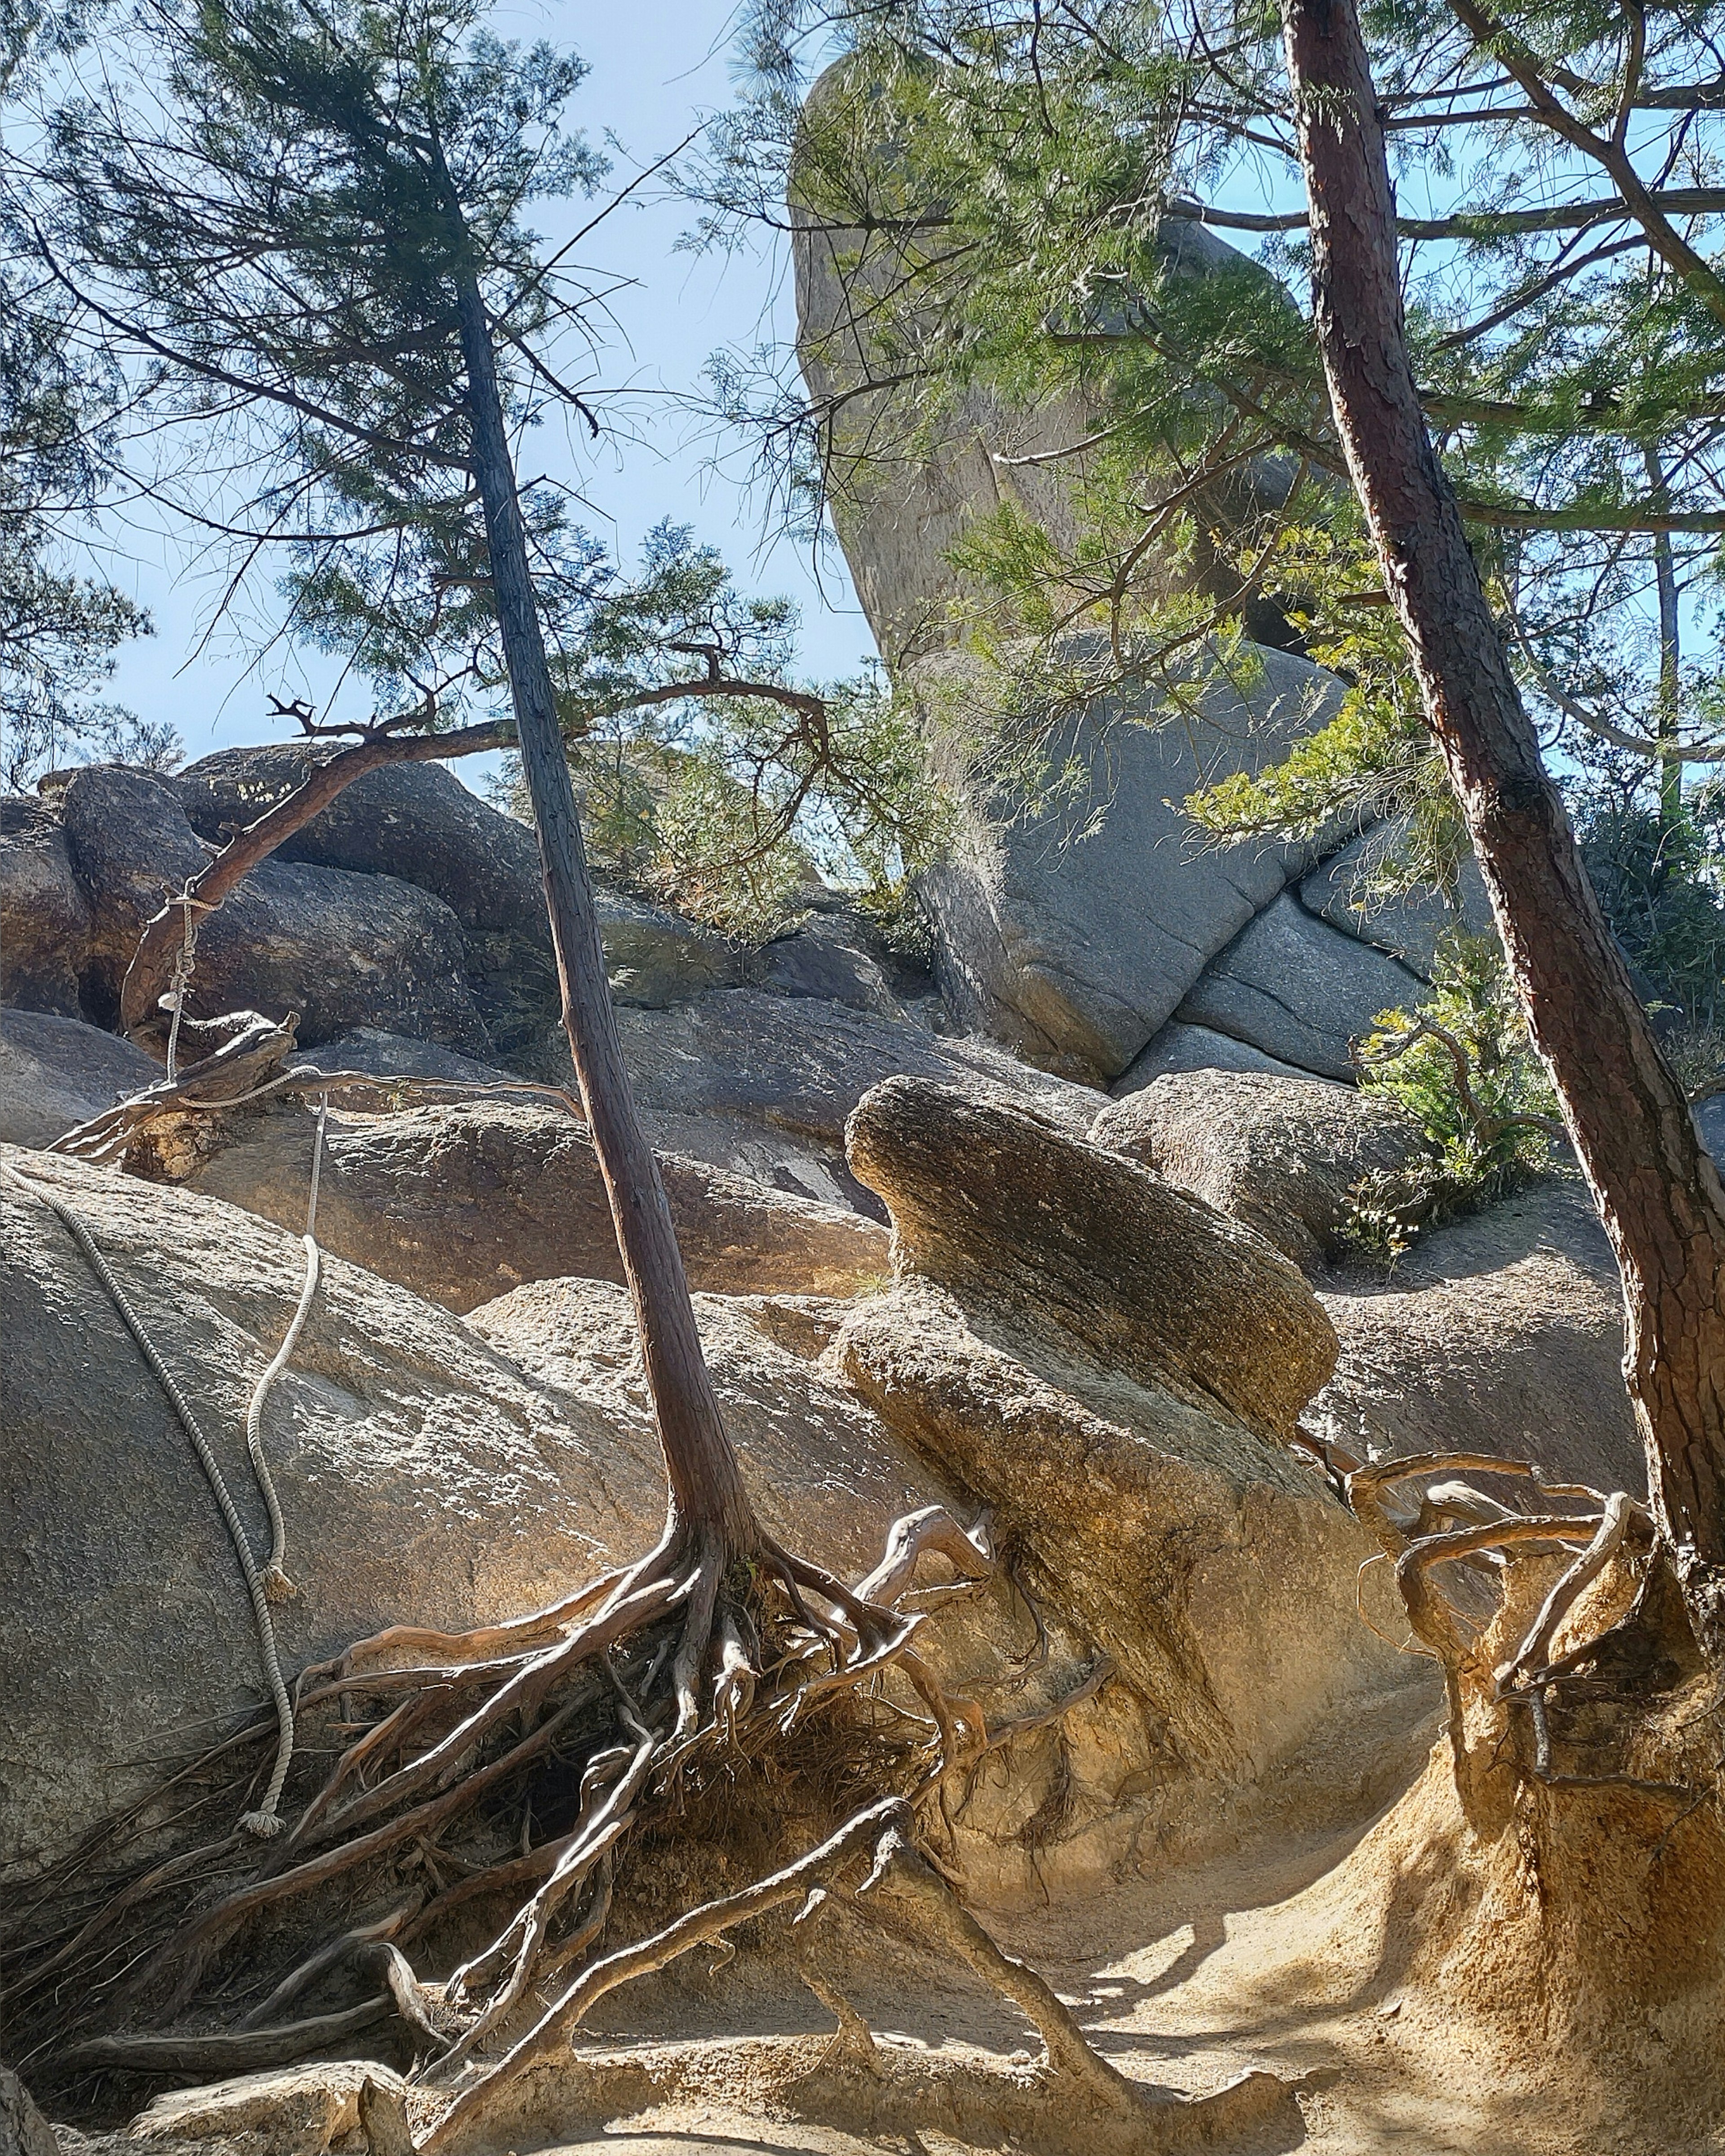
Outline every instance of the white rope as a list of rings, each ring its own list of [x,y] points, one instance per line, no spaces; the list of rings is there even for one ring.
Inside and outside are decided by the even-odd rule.
[[[174,965],[168,998],[171,1018],[167,1050],[167,1075],[169,1083],[177,1078],[177,1049],[184,1004],[193,969],[196,936],[194,907],[197,904],[188,887],[180,895],[184,920],[183,943]]]
[[[273,1838],[284,1830],[279,1804],[295,1744],[294,1714],[279,1659],[264,1576],[257,1567],[241,1520],[223,1479],[218,1461],[193,1411],[100,1250],[80,1219],[39,1178],[26,1175],[8,1162],[6,1170],[14,1182],[48,1205],[73,1236],[168,1399],[197,1455],[228,1529],[252,1604],[261,1661],[275,1706],[278,1727],[277,1758],[264,1800],[257,1810],[241,1815],[240,1826],[259,1838]],[[302,1294],[300,1311],[290,1331],[290,1344],[310,1301]],[[275,1517],[273,1487],[266,1496]],[[280,1353],[270,1374],[286,1358]]]

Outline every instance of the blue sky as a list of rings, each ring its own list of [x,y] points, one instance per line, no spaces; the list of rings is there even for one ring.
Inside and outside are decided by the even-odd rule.
[[[589,508],[584,521],[629,561],[645,531],[668,516],[721,549],[744,588],[793,596],[803,608],[804,670],[824,679],[853,673],[873,646],[836,549],[814,563],[807,549],[763,531],[764,500],[752,499],[741,448],[713,464],[721,444],[678,398],[699,391],[704,363],[715,348],[788,339],[794,314],[786,264],[769,254],[705,258],[677,252],[677,240],[692,221],[690,208],[651,187],[614,213],[582,249],[583,261],[623,282],[610,302],[617,330],[603,357],[602,380],[629,393],[614,403],[619,434],[596,448],[547,428],[530,437],[523,461],[577,480]],[[167,531],[136,522],[102,562],[105,572],[151,608],[158,634],[121,652],[113,696],[148,719],[171,718],[183,737],[188,757],[282,731],[269,716],[269,692],[322,701],[332,678],[327,665],[274,651],[260,666],[241,633],[221,628],[199,649],[223,581],[216,562],[187,558]],[[635,0],[630,6],[505,5],[493,18],[501,34],[573,47],[592,66],[570,116],[595,143],[615,135],[614,184],[662,157],[729,98],[732,0]],[[553,242],[585,221],[594,206],[547,204],[537,223]]]

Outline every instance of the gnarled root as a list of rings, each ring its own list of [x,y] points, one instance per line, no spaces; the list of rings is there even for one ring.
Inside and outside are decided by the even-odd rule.
[[[947,1697],[911,1645],[921,1618],[896,1606],[925,1551],[944,1554],[960,1583],[981,1578],[991,1562],[985,1537],[934,1507],[893,1525],[881,1563],[855,1589],[764,1537],[747,1553],[674,1523],[648,1557],[534,1616],[459,1635],[396,1626],[301,1674],[295,1703],[308,1763],[318,1756],[319,1717],[337,1755],[314,1784],[291,1787],[297,1816],[267,1851],[230,1834],[203,1867],[173,1860],[141,1871],[81,1922],[14,1947],[7,2005],[31,2013],[39,2044],[68,2066],[169,2066],[200,2043],[254,2066],[307,2054],[330,2020],[393,2015],[409,2030],[424,2079],[447,2079],[528,2004],[536,1984],[590,1959],[609,1916],[617,1861],[631,1834],[674,1791],[700,1784],[703,1767],[781,1743],[812,1716],[833,1717],[896,1670],[927,1707],[926,1722],[897,1707],[870,1756],[896,1759],[898,1786],[916,1789],[978,1755],[988,1739],[976,1707]],[[240,1934],[254,1943],[260,1929],[293,1940],[294,1961],[230,2035],[181,2035],[173,2030]],[[409,1958],[417,1943],[435,1956],[454,1916],[502,1904],[508,1919],[439,1984],[420,1980]],[[377,1986],[377,1997],[342,2014],[282,2021],[287,2006],[345,1967]],[[334,1937],[306,1953],[306,1920],[329,1921]],[[388,1895],[388,1913],[356,1924],[352,1912]],[[259,1745],[231,1753],[255,1780]],[[115,2035],[128,2020],[148,2031]]]
[[[1026,2016],[1043,2040],[1044,2057],[1029,2075],[1006,2076],[967,2061],[931,2079],[922,2061],[909,2123],[930,2125],[929,2105],[952,2111],[955,2126],[984,2110],[1012,2123],[1014,2142],[1068,2148],[1079,2123],[1099,2148],[1134,2150],[1199,2146],[1215,2131],[1261,2126],[1279,2111],[1293,2114],[1290,2092],[1269,2074],[1252,2074],[1209,2099],[1189,2100],[1130,2082],[1092,2050],[1071,2012],[1039,1974],[1005,1953],[962,1905],[952,1888],[917,1851],[911,1808],[892,1798],[860,1812],[813,1851],[749,1887],[690,1912],[660,1933],[593,1964],[484,2079],[462,2092],[420,2143],[419,2156],[452,2156],[513,2138],[524,2108],[524,2085],[540,2074],[562,2071],[573,2030],[604,1996],[777,1907],[800,1902],[799,1924],[819,1915],[865,1857],[869,1871],[845,1899],[853,1912],[961,1964]],[[865,2108],[893,2124],[910,2092],[892,2090],[891,2056],[875,2046],[860,2019],[841,1999],[834,2005],[841,2038],[850,2035],[849,2071],[879,2083]],[[836,2055],[831,2046],[796,2082],[800,2109],[819,2109],[819,2079]],[[854,2117],[857,2106],[854,2087],[840,2108]]]

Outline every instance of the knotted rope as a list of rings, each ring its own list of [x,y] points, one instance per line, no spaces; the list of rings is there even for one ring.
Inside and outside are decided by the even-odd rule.
[[[283,1568],[286,1529],[261,1443],[261,1415],[270,1389],[290,1357],[313,1301],[321,1274],[320,1254],[314,1231],[328,1096],[321,1096],[315,1142],[305,1246],[307,1268],[299,1303],[280,1347],[254,1389],[245,1422],[248,1452],[269,1514],[273,1540],[270,1558],[260,1569],[220,1468],[195,1414],[100,1250],[82,1221],[43,1180],[5,1163],[12,1181],[49,1206],[73,1237],[166,1394],[194,1450],[226,1525],[252,1604],[261,1663],[273,1701],[278,1727],[277,1757],[262,1804],[241,1816],[240,1827],[261,1839],[274,1838],[285,1830],[279,1806],[295,1747],[294,1712],[280,1662],[270,1604],[295,1592]]]

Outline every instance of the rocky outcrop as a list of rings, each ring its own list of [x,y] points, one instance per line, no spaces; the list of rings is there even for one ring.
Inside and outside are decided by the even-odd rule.
[[[1368,1031],[1378,1012],[1417,1004],[1424,990],[1419,977],[1388,955],[1332,928],[1285,894],[1257,915],[1209,967],[1179,1006],[1179,1019],[1230,1035],[1308,1072],[1338,1080],[1350,1077],[1349,1041]]]
[[[0,1004],[74,1019],[81,1014],[80,968],[84,964],[90,937],[90,913],[78,884],[58,819],[39,802],[12,797],[0,801]]]
[[[312,1046],[358,1024],[417,1033],[468,1053],[484,1055],[490,1045],[466,982],[465,940],[459,920],[440,900],[403,880],[273,859],[257,868],[218,911],[200,921],[188,1009],[201,1018],[249,1008],[275,1018],[298,1010],[301,1045]],[[118,1010],[120,986],[146,923],[208,860],[170,783],[120,767],[93,766],[75,773],[64,788],[61,817],[70,860],[90,907],[89,969],[109,1020]]]
[[[964,386],[934,415],[899,381],[919,336],[942,333],[892,289],[897,258],[870,233],[829,229],[804,213],[794,237],[799,360],[813,398],[831,412],[823,444],[835,526],[878,647],[900,687],[924,699],[929,732],[963,796],[948,856],[925,879],[943,988],[959,1016],[1051,1070],[1102,1084],[1119,1079],[1175,1013],[1297,1067],[1334,1076],[1346,1044],[1384,1004],[1380,953],[1405,953],[1417,968],[1433,937],[1425,908],[1393,908],[1366,921],[1350,908],[1354,830],[1337,829],[1312,848],[1204,845],[1183,813],[1183,801],[1204,784],[1279,760],[1291,741],[1334,717],[1344,691],[1339,679],[1295,655],[1298,639],[1272,604],[1245,603],[1246,637],[1199,694],[1170,697],[1146,685],[1094,697],[1074,722],[1052,726],[1047,767],[1061,774],[1057,808],[969,779],[969,744],[999,721],[999,684],[956,648],[966,607],[999,602],[966,578],[955,551],[978,520],[1009,505],[1068,551],[1079,537],[1088,444],[1106,418],[1076,391],[1020,406],[982,382]],[[1208,590],[1225,605],[1239,599],[1225,535],[1283,496],[1289,473],[1267,457],[1209,488],[1199,500],[1194,547],[1138,565],[1152,596]],[[1270,273],[1193,220],[1167,219],[1158,240],[1168,278],[1161,304],[1202,281],[1206,308],[1225,308],[1227,280],[1263,290]],[[1312,906],[1337,933],[1277,937],[1268,977],[1242,978],[1235,939],[1307,872]],[[846,96],[842,63],[812,93],[831,110]],[[1096,654],[1076,637],[1056,657],[1085,667]],[[1327,880],[1319,857],[1340,847],[1347,855]],[[1310,1029],[1287,1020],[1308,1007],[1317,1014]],[[880,199],[891,200],[894,178],[883,169]]]
[[[320,1179],[316,1232],[326,1248],[454,1311],[465,1312],[526,1281],[574,1276],[620,1283],[624,1277],[608,1203],[587,1132],[565,1112],[531,1103],[488,1100],[378,1115],[330,1116]],[[887,1270],[887,1233],[853,1210],[781,1193],[672,1154],[659,1161],[691,1286],[718,1293],[850,1295]],[[290,1111],[259,1118],[190,1177],[188,1186],[298,1231],[305,1223],[316,1118]]]
[[[1416,1126],[1387,1106],[1348,1087],[1306,1078],[1202,1069],[1161,1077],[1102,1111],[1091,1129],[1091,1141],[1125,1154],[1250,1227],[1308,1272],[1343,1254],[1354,1191],[1367,1175],[1404,1173],[1429,1151]]]
[[[958,1015],[1035,1060],[1099,1083],[1118,1077],[1198,985],[1210,964],[1311,860],[1307,850],[1254,844],[1207,850],[1198,844],[1182,804],[1202,784],[1274,761],[1291,742],[1333,713],[1342,691],[1332,676],[1291,654],[1250,651],[1230,675],[1217,675],[1189,707],[1158,712],[1155,701],[1122,695],[1103,699],[1050,748],[1052,768],[1070,762],[1088,774],[1076,792],[1037,812],[1006,796],[967,791],[958,835],[925,886],[937,933],[938,973]]]
[[[1099,1104],[1094,1091],[1029,1068],[987,1040],[935,1034],[920,1025],[817,999],[744,989],[712,993],[665,1012],[621,1009],[619,1025],[636,1100],[657,1147],[826,1203],[853,1204],[884,1219],[877,1199],[851,1176],[842,1152],[845,1118],[869,1087],[899,1072],[937,1079],[983,1096],[1014,1101],[1077,1133],[1087,1129]],[[572,1079],[567,1045],[560,1034],[549,1037],[531,1065],[535,1075],[567,1086]]]
[[[464,930],[462,964],[475,1006],[492,1046],[506,1053],[535,1037],[557,1016],[558,993],[535,839],[529,829],[484,802],[445,767],[428,763],[397,766],[365,774],[282,844],[275,860],[410,883],[447,906]],[[190,766],[172,780],[198,834],[218,844],[231,829],[245,827],[300,783],[321,752],[301,743],[224,750]]]
[[[1342,1344],[1335,1374],[1302,1418],[1307,1429],[1354,1455],[1473,1450],[1535,1462],[1549,1479],[1644,1492],[1646,1467],[1622,1374],[1622,1291],[1609,1246],[1579,1177],[1549,1176],[1477,1214],[1424,1235],[1388,1281],[1352,1274],[1329,1285],[1321,1296]]]
[[[0,1143],[33,1147],[50,1146],[68,1131],[105,1111],[115,1102],[159,1081],[161,1067],[133,1044],[74,1019],[26,1010],[0,1009]]]
[[[829,1355],[891,1429],[973,1496],[993,1507],[998,1532],[1041,1580],[1052,1580],[1148,1702],[1160,1738],[1158,1815],[1178,1838],[1220,1835],[1246,1784],[1263,1789],[1346,1700],[1355,1715],[1406,1676],[1353,1614],[1353,1573],[1368,1552],[1358,1526],[1277,1441],[1303,1393],[1329,1368],[1335,1342],[1299,1273],[1255,1236],[1119,1157],[1061,1137],[1019,1112],[968,1101],[937,1086],[899,1079],[868,1095],[851,1122],[852,1166],[885,1194],[894,1211],[896,1291],[854,1304]]]

